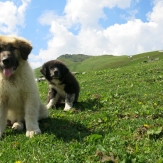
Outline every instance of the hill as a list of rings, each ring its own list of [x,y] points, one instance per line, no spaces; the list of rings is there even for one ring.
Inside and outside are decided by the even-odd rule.
[[[57,59],[64,62],[69,68],[71,71],[76,72],[80,72],[78,73],[85,72],[101,70],[109,68],[118,68],[126,66],[128,66],[136,64],[140,64],[149,62],[153,62],[158,60],[163,59],[163,51],[151,51],[153,52],[149,52],[138,54],[131,56],[124,55],[124,56],[103,55],[101,56],[90,56],[82,54],[72,54],[74,55],[67,54],[63,55],[58,58]],[[37,77],[41,76],[40,71],[39,73],[40,68],[36,68],[38,69],[35,69],[35,76]]]

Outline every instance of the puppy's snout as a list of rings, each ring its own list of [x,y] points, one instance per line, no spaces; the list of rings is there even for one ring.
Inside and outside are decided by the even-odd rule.
[[[4,58],[2,61],[5,66],[9,66],[11,62],[11,58]]]
[[[57,76],[59,75],[59,73],[57,69],[54,70],[54,75]]]

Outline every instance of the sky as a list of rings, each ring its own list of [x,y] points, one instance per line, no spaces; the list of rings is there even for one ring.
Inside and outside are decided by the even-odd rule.
[[[25,38],[31,42],[33,49],[29,57],[29,61],[32,68],[40,67],[42,64],[50,60],[56,59],[63,54],[82,54],[98,56],[106,54],[118,56],[125,55],[133,55],[145,52],[159,50],[163,50],[163,0],[0,0],[0,35],[14,35]]]

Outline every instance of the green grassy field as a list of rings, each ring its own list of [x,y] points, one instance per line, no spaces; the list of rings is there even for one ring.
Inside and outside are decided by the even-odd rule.
[[[30,139],[25,137],[25,130],[21,132],[13,131],[9,126],[5,131],[3,139],[0,142],[0,162],[5,163],[91,163],[99,163],[103,162],[122,163],[163,163],[163,61],[161,60],[154,62],[150,62],[145,64],[139,63],[118,68],[87,72],[85,75],[79,74],[75,75],[80,84],[81,89],[79,101],[70,112],[63,112],[64,105],[55,110],[50,109],[50,115],[48,119],[40,121],[40,127],[43,133]],[[45,104],[47,93],[47,85],[45,81],[38,83],[41,99]]]

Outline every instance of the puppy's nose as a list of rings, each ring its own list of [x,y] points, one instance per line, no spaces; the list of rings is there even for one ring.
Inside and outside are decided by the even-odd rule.
[[[9,58],[4,58],[2,61],[5,66],[6,66],[10,65],[11,61],[11,59]]]
[[[54,70],[54,75],[57,76],[58,76],[59,73],[58,70]]]

